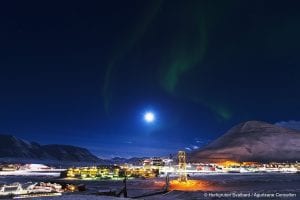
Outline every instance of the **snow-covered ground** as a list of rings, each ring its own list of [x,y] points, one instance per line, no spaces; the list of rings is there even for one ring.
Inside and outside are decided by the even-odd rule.
[[[49,197],[41,198],[41,200],[125,200],[129,198],[123,198],[104,196],[88,195],[63,195],[65,196],[53,197]],[[37,200],[36,198],[35,200]]]
[[[51,167],[46,166],[48,165],[40,164],[25,164],[17,167],[19,168],[13,168],[12,170],[8,170],[0,171],[0,176],[48,176],[59,177],[61,172],[65,171],[67,169],[58,169]]]
[[[19,170],[15,171],[0,171],[0,176],[46,176],[59,177],[61,172],[59,171],[49,172],[51,171],[47,172],[35,172],[23,170]]]
[[[207,184],[198,191],[171,191],[167,193],[140,198],[138,199],[152,200],[156,200],[197,199],[234,199],[232,198],[218,198],[212,196],[225,194],[229,195],[240,194],[274,194],[287,194],[296,195],[295,197],[275,198],[267,198],[270,199],[284,199],[286,200],[291,199],[295,200],[300,199],[300,174],[285,174],[276,173],[272,174],[227,174],[205,175],[189,178],[191,179],[204,180]],[[95,195],[96,191],[102,189],[115,189],[119,191],[123,186],[123,181],[114,181],[72,180],[56,179],[52,177],[28,177],[4,176],[0,178],[0,183],[7,183],[20,182],[22,183],[30,181],[34,182],[41,181],[52,181],[64,183],[74,183],[78,184],[82,183],[85,184],[88,190],[86,192],[78,193],[64,194],[58,197],[50,197],[36,198],[34,199],[57,200],[63,199],[70,200],[82,200],[86,199],[91,200],[99,200],[106,199],[108,200],[121,199],[112,197],[100,196]],[[164,178],[158,178],[154,179],[138,179],[128,180],[127,185],[129,197],[136,197],[147,193],[148,194],[154,193],[161,190],[164,185]],[[236,199],[265,199],[252,196],[251,198],[233,198]]]

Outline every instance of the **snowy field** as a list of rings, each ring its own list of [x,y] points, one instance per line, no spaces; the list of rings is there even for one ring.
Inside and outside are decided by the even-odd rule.
[[[0,176],[47,176],[58,177],[60,176],[60,172],[34,172],[18,170],[19,171],[0,171]]]
[[[300,199],[300,174],[220,174],[216,175],[205,175],[189,178],[203,181],[207,183],[203,188],[199,188],[199,191],[171,191],[165,194],[161,194],[143,197],[137,199],[153,200],[158,199],[239,199],[291,199],[296,200]],[[69,200],[86,199],[90,200],[115,199],[122,199],[120,198],[100,196],[95,195],[98,190],[103,189],[114,189],[118,191],[123,187],[123,181],[103,181],[81,180],[67,180],[50,177],[27,177],[5,176],[0,176],[0,183],[8,183],[19,182],[23,183],[31,181],[31,182],[42,181],[54,181],[60,183],[73,183],[77,184],[81,183],[85,184],[88,190],[80,193],[71,193],[58,197],[52,197],[36,198],[34,199],[55,200],[59,200],[64,199]],[[128,180],[127,185],[129,197],[137,197],[146,194],[151,194],[161,190],[164,184],[164,178],[157,178],[155,179],[146,179],[148,180],[138,179]],[[264,198],[263,198],[265,194],[269,196]],[[239,198],[236,197],[240,194]]]

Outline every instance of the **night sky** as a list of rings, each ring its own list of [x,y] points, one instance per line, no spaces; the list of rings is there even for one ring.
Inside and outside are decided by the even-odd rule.
[[[11,134],[27,140],[47,144],[54,143],[75,145],[85,147],[101,157],[125,156],[150,156],[167,155],[181,149],[194,149],[204,145],[221,135],[235,124],[249,120],[261,120],[273,123],[299,120],[300,100],[300,11],[300,3],[296,1],[255,0],[243,1],[197,1],[118,0],[104,1],[2,1],[0,8],[0,133]],[[152,111],[155,115],[155,121],[147,124],[142,117],[146,111]]]

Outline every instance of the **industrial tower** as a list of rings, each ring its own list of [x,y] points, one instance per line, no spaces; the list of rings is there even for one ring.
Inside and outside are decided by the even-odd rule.
[[[186,166],[186,155],[185,151],[179,151],[178,154],[178,165],[179,163],[178,167],[179,177],[179,182],[187,182]]]

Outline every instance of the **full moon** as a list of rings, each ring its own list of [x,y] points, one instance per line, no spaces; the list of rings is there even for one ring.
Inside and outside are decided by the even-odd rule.
[[[155,117],[153,113],[151,112],[147,112],[146,114],[145,112],[144,119],[145,121],[149,123],[153,122],[155,119]]]

